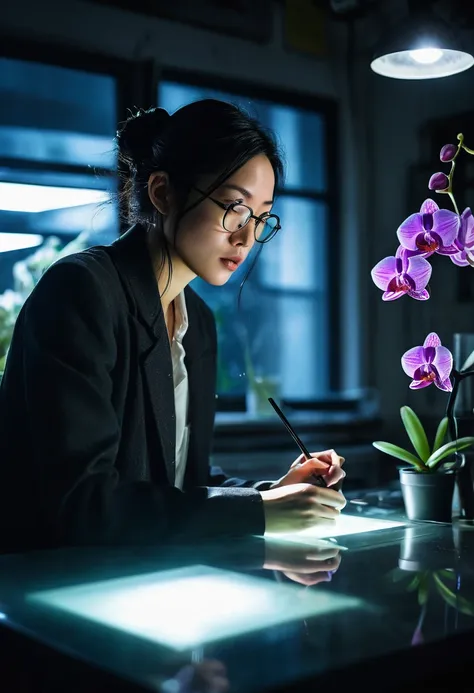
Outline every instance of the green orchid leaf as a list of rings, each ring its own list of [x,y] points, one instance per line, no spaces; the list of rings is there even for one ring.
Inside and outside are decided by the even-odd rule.
[[[420,583],[420,578],[417,574],[410,582],[406,587],[407,591],[411,592],[416,590],[419,587]]]
[[[449,442],[441,447],[429,457],[429,458],[426,462],[426,466],[432,469],[436,467],[442,459],[459,451],[471,447],[474,443],[474,437],[463,437],[465,438],[460,438],[456,441]]]
[[[404,571],[399,568],[395,568],[389,572],[388,576],[394,583],[403,581],[403,580],[408,578],[410,574],[406,572],[408,571]]]
[[[420,580],[418,595],[418,602],[421,607],[427,602],[429,594],[429,575],[424,573]]]
[[[474,604],[461,595],[457,595],[446,586],[436,573],[433,576],[439,593],[446,603],[465,615],[474,616]]]
[[[408,451],[396,445],[382,441],[376,441],[371,444],[376,448],[386,454],[408,463],[420,471],[426,470],[427,469],[424,462]]]
[[[402,406],[400,412],[401,418],[407,433],[416,452],[423,462],[426,462],[430,456],[430,448],[426,434],[422,424],[419,418],[411,408],[407,406]]]
[[[451,581],[455,581],[456,579],[456,574],[453,570],[445,569],[440,569],[442,570],[435,571],[435,573],[440,579],[443,578],[446,580]]]
[[[440,422],[437,429],[435,439],[433,446],[432,453],[436,452],[443,444],[446,437],[449,422],[448,417],[444,417]]]

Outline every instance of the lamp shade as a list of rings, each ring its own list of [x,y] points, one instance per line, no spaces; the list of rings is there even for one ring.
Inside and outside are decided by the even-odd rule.
[[[450,76],[468,69],[474,64],[474,58],[472,54],[464,49],[459,39],[443,21],[430,15],[412,18],[408,17],[405,21],[400,23],[383,39],[375,50],[371,64],[371,69],[380,75],[400,79],[429,79]]]

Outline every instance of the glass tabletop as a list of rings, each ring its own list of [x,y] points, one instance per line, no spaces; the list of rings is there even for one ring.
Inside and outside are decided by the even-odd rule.
[[[397,651],[402,651],[473,629],[474,620],[474,530],[460,524],[412,523],[394,509],[388,511],[350,503],[337,526],[329,531],[312,530],[291,534],[205,545],[118,549],[71,549],[0,557],[0,627],[24,634],[78,660],[96,665],[146,689],[176,693],[189,686],[190,677],[199,675],[227,681],[232,691],[255,691],[289,684]]]

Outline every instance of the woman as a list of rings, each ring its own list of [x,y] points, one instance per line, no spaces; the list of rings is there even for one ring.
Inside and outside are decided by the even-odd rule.
[[[250,482],[226,477],[220,470],[208,468],[215,406],[216,332],[212,312],[188,285],[196,275],[214,285],[224,285],[240,263],[245,261],[255,242],[267,240],[279,229],[279,220],[271,212],[275,190],[283,169],[273,138],[252,119],[228,103],[208,99],[182,107],[172,116],[162,109],[152,109],[129,118],[117,136],[119,159],[127,169],[125,189],[131,229],[109,246],[95,247],[57,261],[44,275],[22,308],[15,329],[0,393],[1,448],[0,487],[3,491],[4,546],[56,546],[66,544],[117,544],[154,543],[180,537],[254,534],[305,527],[308,523],[334,521],[346,501],[338,491],[309,484],[314,469],[324,472],[329,486],[342,478],[341,459],[332,451],[319,454],[320,460],[296,461],[286,475],[277,482]]]

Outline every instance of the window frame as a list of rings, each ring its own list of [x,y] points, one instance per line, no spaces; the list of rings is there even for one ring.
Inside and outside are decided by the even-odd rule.
[[[341,391],[341,359],[340,340],[341,332],[340,251],[341,228],[340,209],[339,130],[339,106],[336,100],[303,92],[265,86],[249,81],[230,79],[204,72],[162,67],[156,83],[154,93],[158,95],[160,82],[174,82],[190,86],[219,90],[231,94],[273,102],[279,105],[291,106],[320,115],[324,121],[327,141],[325,163],[327,188],[326,192],[318,192],[302,188],[278,190],[277,195],[306,198],[315,201],[323,201],[327,206],[327,213],[330,220],[331,235],[326,246],[326,261],[331,282],[328,293],[328,317],[329,391],[335,393]],[[276,293],[288,295],[300,292],[275,289]]]

